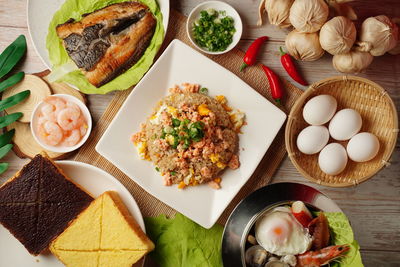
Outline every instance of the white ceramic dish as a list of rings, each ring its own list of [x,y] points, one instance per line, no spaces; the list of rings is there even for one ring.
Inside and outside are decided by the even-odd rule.
[[[187,34],[191,42],[196,48],[205,53],[215,55],[226,53],[235,47],[241,39],[243,28],[242,22],[240,16],[236,10],[231,6],[225,2],[217,1],[207,1],[196,6],[190,13],[188,17],[186,26]],[[204,10],[208,10],[209,9],[213,9],[217,11],[225,11],[227,16],[231,16],[234,20],[234,24],[236,31],[233,37],[232,43],[228,46],[226,50],[223,51],[213,52],[199,46],[194,40],[192,28],[193,28],[193,23],[200,18],[200,12]]]
[[[54,13],[58,10],[65,1],[66,0],[28,0],[27,7],[27,17],[28,27],[29,33],[33,43],[33,45],[37,53],[40,57],[47,68],[51,69],[52,65],[51,64],[48,56],[48,52],[46,48],[46,40],[48,32],[48,28],[51,21]],[[163,17],[163,23],[166,34],[169,18],[170,0],[157,0],[159,4]]]
[[[38,118],[37,114],[39,113],[42,106],[44,102],[43,101],[37,104],[34,109],[32,113],[31,121],[30,126],[32,134],[36,142],[41,146],[47,150],[60,153],[65,153],[73,151],[77,149],[83,145],[86,141],[90,135],[92,127],[92,120],[90,112],[86,105],[80,101],[80,100],[73,96],[65,94],[55,94],[51,96],[59,97],[76,104],[79,106],[86,120],[88,126],[87,131],[85,135],[76,145],[68,147],[69,146],[51,146],[44,143],[38,136],[37,130],[35,126],[38,122]]]
[[[73,181],[79,184],[95,197],[96,197],[106,191],[112,190],[117,192],[132,215],[140,225],[143,230],[145,229],[142,215],[134,199],[127,189],[116,179],[105,171],[91,165],[79,162],[71,161],[59,161],[57,163]],[[49,253],[41,255],[37,257],[30,255],[20,242],[11,235],[7,229],[0,225],[0,257],[1,261],[0,266],[25,267],[60,267],[64,266],[56,257]],[[143,266],[143,262],[139,263],[133,267]]]
[[[235,75],[190,47],[178,40],[173,40],[169,46],[132,92],[125,102],[96,146],[97,151],[121,170],[148,192],[165,203],[204,227],[209,228],[213,225],[230,202],[250,177],[271,144],[286,118],[286,114],[259,94]],[[163,185],[162,177],[155,170],[151,162],[141,160],[134,146],[130,140],[131,135],[139,131],[141,123],[145,122],[160,99],[166,95],[170,87],[184,82],[198,83],[202,86],[207,87],[211,96],[220,95],[225,95],[230,105],[246,113],[246,120],[248,124],[242,128],[243,133],[240,137],[239,145],[241,166],[236,170],[228,170],[222,174],[222,186],[221,190],[215,190],[205,185],[180,190],[175,186],[167,187]]]

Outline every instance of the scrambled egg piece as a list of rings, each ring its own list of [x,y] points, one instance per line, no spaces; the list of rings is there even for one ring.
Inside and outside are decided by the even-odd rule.
[[[221,169],[224,169],[226,166],[226,164],[220,161],[220,155],[218,154],[214,154],[214,153],[209,156],[211,157],[209,157],[212,163],[216,163],[217,167]]]
[[[147,146],[147,142],[145,141],[141,141],[136,143],[135,144],[136,148],[141,159],[145,160],[149,160],[150,158],[148,154]]]
[[[244,113],[239,110],[234,110],[230,112],[229,111],[230,118],[233,124],[234,124],[234,128],[236,131],[240,131],[241,127],[244,125],[245,121],[245,113]]]
[[[199,105],[197,109],[199,113],[201,116],[205,116],[207,115],[211,112],[210,109],[209,110],[207,104],[202,104],[200,105]]]
[[[153,124],[160,124],[161,120],[161,116],[162,112],[166,111],[168,113],[174,117],[178,117],[178,110],[175,108],[171,106],[168,106],[164,104],[162,104],[159,109],[156,113],[157,114],[153,115],[150,119],[150,122]]]

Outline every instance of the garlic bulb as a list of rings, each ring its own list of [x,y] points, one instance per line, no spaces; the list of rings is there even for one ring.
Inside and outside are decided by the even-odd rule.
[[[258,25],[262,25],[262,11],[267,11],[270,24],[278,26],[282,28],[288,27],[292,25],[291,24],[289,20],[289,14],[290,8],[294,1],[295,0],[261,0],[259,8],[260,12],[259,13],[259,18]]]
[[[354,43],[356,39],[356,30],[355,26],[353,22],[347,18],[342,16],[338,16],[330,20],[323,25],[320,31],[320,35],[319,35],[321,47],[328,52],[333,55],[349,52]]]
[[[296,0],[293,4],[290,9],[289,19],[292,25],[300,32],[304,32],[308,33],[317,32],[327,20],[329,12],[328,5],[322,0]]]
[[[359,51],[355,50],[351,50],[350,52],[343,54],[334,55],[333,58],[333,64],[334,68],[340,72],[347,73],[359,73],[366,69],[372,62],[374,57],[368,52]]]
[[[301,33],[296,30],[294,30],[288,34],[286,38],[285,43],[286,48],[290,55],[292,55],[295,59],[305,61],[313,61],[319,59],[325,53],[320,44],[318,33]]]
[[[394,48],[397,44],[399,36],[398,26],[394,23],[385,15],[379,15],[381,16],[372,17],[368,18],[362,23],[360,35],[359,40],[360,38],[361,43],[366,43],[370,45],[370,50],[366,50],[364,51],[369,52],[374,56],[380,56],[384,54],[388,51]]]

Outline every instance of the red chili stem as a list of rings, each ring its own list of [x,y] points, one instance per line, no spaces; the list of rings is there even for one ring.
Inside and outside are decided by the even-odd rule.
[[[278,76],[268,67],[264,65],[262,65],[262,69],[263,69],[268,79],[270,87],[271,93],[272,98],[279,104],[281,104],[281,99],[283,96],[283,89]]]
[[[302,85],[307,86],[308,84],[302,77],[298,72],[298,71],[295,64],[294,63],[292,58],[290,55],[283,51],[282,47],[280,47],[281,59],[281,63],[284,68],[291,78],[297,82]]]
[[[257,55],[259,51],[261,46],[268,38],[267,36],[262,36],[253,41],[253,42],[249,47],[247,50],[243,59],[244,63],[241,65],[240,70],[241,71],[242,71],[248,66],[254,65],[256,61]]]

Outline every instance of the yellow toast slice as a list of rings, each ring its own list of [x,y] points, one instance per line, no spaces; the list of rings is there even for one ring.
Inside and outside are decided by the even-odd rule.
[[[59,237],[52,242],[50,249],[53,254],[68,267],[94,267],[125,266],[129,267],[138,261],[149,252],[154,249],[154,245],[151,241],[144,233],[126,208],[116,192],[108,191],[99,196],[86,210],[81,213]]]

